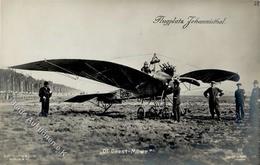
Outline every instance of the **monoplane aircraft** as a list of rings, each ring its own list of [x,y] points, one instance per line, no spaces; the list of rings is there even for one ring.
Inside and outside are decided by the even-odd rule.
[[[27,70],[47,71],[64,73],[78,76],[93,80],[119,88],[120,90],[106,93],[96,93],[76,96],[66,101],[69,102],[74,102],[81,103],[96,98],[97,102],[96,105],[102,107],[106,111],[114,104],[120,104],[123,100],[134,99],[138,99],[142,101],[142,105],[144,100],[155,103],[146,113],[143,106],[138,107],[137,115],[139,118],[154,116],[151,114],[157,114],[162,117],[169,117],[169,112],[166,104],[166,100],[172,102],[168,95],[172,94],[173,82],[176,79],[182,83],[188,83],[196,86],[200,86],[200,80],[204,83],[210,83],[211,81],[220,82],[228,80],[233,81],[239,81],[240,77],[237,73],[218,69],[207,69],[191,71],[191,72],[180,75],[176,75],[176,67],[167,63],[160,64],[160,60],[150,62],[150,65],[154,65],[154,70],[148,74],[136,69],[123,65],[111,62],[94,60],[74,59],[54,59],[50,60],[45,60],[9,67],[11,68]],[[160,65],[159,69],[155,71],[155,65]]]

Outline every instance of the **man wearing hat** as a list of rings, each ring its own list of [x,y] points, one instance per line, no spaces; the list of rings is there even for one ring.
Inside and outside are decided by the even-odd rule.
[[[181,104],[180,99],[180,90],[181,90],[179,86],[180,82],[178,80],[174,80],[173,85],[174,83],[173,90],[173,109],[174,119],[178,121],[179,123],[180,121],[180,102]]]
[[[153,67],[152,72],[155,72],[156,70],[156,64],[159,63],[160,63],[160,59],[156,56],[156,54],[155,52],[151,61],[150,60],[150,65],[154,66]]]
[[[216,87],[215,88],[216,82],[212,81],[211,83],[211,87],[207,89],[204,93],[204,95],[207,99],[208,97],[209,103],[209,107],[212,119],[214,119],[214,115],[216,112],[217,116],[217,119],[220,120],[219,103],[219,97],[223,96],[224,94],[222,90]]]
[[[258,103],[257,105],[259,98],[260,100],[260,89],[258,85],[259,85],[259,82],[256,80],[254,80],[253,85],[254,87],[251,94],[250,101],[250,119],[254,118],[257,115],[254,113],[258,113],[256,111],[258,107]]]
[[[151,73],[151,70],[150,70],[147,60],[146,62],[145,60],[144,65],[141,69],[141,71],[147,74]]]
[[[49,87],[49,84],[46,80],[44,83],[44,87],[41,87],[39,91],[40,102],[42,103],[42,107],[41,111],[40,116],[44,116],[46,117],[48,116],[49,106],[49,100],[52,95],[52,93]]]
[[[245,94],[245,90],[243,89],[241,89],[242,84],[241,83],[237,83],[237,90],[235,91],[235,95],[236,111],[236,122],[240,122],[239,121],[244,119],[244,106]]]

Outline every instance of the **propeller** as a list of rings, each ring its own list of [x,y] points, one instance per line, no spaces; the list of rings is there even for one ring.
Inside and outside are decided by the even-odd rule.
[[[191,89],[184,83],[187,83],[192,84],[196,86],[200,86],[200,82],[199,84],[198,80],[192,78],[186,77],[181,77],[178,76],[174,77],[170,80],[169,85],[170,87],[174,88],[174,82],[176,81],[183,84],[189,91]]]
[[[171,76],[172,76],[172,80],[170,81],[175,80],[177,80],[181,82],[185,82],[198,86],[200,86],[200,84],[196,79],[188,77],[184,77],[176,76],[174,74],[176,71],[176,67],[168,63],[164,63],[161,65],[159,65],[161,69],[161,71]]]

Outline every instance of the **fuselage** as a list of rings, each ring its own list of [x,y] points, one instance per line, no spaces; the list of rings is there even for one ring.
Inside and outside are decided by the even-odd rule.
[[[172,87],[169,86],[169,84],[172,79],[172,77],[168,74],[162,71],[157,71],[149,75],[160,81],[161,83],[156,82],[154,83],[148,82],[150,83],[143,82],[143,83],[138,85],[137,88],[137,92],[135,93],[133,93],[139,97],[154,97],[171,94],[172,92]]]

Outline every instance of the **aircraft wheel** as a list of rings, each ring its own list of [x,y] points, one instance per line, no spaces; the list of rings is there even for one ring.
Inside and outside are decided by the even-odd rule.
[[[159,118],[159,113],[158,109],[154,108],[153,115],[153,117],[154,119]]]
[[[163,109],[160,109],[158,115],[159,118],[163,119],[164,117],[164,113]]]
[[[144,108],[143,107],[139,107],[137,111],[137,118],[140,119],[144,119],[145,115]]]
[[[155,114],[155,108],[154,107],[150,107],[152,108],[148,109],[148,111],[147,111],[145,116],[148,118],[154,118]]]
[[[163,110],[163,116],[165,117],[162,117],[166,119],[170,118],[171,114],[171,112],[169,112],[169,108],[167,107],[166,106]]]

